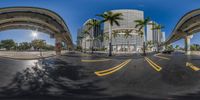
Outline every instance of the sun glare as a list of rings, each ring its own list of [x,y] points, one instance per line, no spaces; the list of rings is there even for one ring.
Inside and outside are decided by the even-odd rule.
[[[35,31],[32,31],[32,35],[35,39],[38,35],[39,34]]]

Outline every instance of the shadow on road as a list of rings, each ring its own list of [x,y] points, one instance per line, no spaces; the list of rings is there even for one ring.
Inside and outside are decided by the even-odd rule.
[[[87,75],[87,70],[84,70],[82,66],[74,66],[69,63],[59,60],[40,60],[40,61],[30,68],[27,68],[21,72],[16,73],[16,74],[11,83],[6,86],[1,88],[0,95],[2,97],[33,97],[38,96],[36,97],[45,96],[49,96],[47,97],[54,96],[76,98],[80,97],[81,98],[87,98],[86,94],[91,96],[90,97],[96,96],[100,96],[101,94],[100,92],[104,90],[104,88],[101,88],[93,84],[99,81],[91,77],[90,78],[88,73]]]

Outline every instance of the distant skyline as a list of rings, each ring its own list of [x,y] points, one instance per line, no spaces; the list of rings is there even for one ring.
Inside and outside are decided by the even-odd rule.
[[[99,18],[94,15],[102,13],[109,10],[120,9],[135,9],[144,11],[145,17],[149,16],[151,19],[165,26],[164,30],[163,30],[166,34],[166,40],[173,30],[173,29],[178,21],[183,15],[192,10],[200,8],[200,1],[198,0],[190,1],[192,0],[180,0],[182,1],[176,0],[1,0],[0,3],[0,8],[6,7],[21,6],[39,7],[42,8],[49,9],[59,14],[65,21],[68,26],[72,36],[74,44],[76,41],[78,27],[79,28],[82,26],[84,22],[90,18]],[[32,31],[22,30],[11,30],[7,31],[4,31],[0,32],[0,40],[8,38],[12,38],[17,41],[30,41],[32,37],[28,37],[32,34],[27,34],[31,32]],[[51,44],[54,44],[54,39],[50,39],[48,35],[42,34],[37,38],[42,38],[46,40]],[[191,40],[193,44],[194,43],[200,44],[200,39],[199,41],[200,35],[198,34],[194,36],[195,37]],[[177,44],[183,46],[184,41],[182,40],[174,43]]]

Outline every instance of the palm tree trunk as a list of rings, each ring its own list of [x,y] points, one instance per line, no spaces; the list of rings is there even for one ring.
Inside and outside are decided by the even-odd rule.
[[[94,27],[92,27],[92,49],[91,47],[92,51],[92,55],[94,52]]]
[[[145,40],[143,43],[143,55],[146,56],[145,44]]]
[[[81,53],[82,51],[82,40],[80,40],[80,44],[79,45],[81,48]]]
[[[158,40],[157,45],[157,52],[159,53],[160,52],[159,47],[159,42],[161,41]],[[161,32],[159,28],[158,33],[158,38],[159,40],[160,38]]]
[[[145,31],[143,35],[143,40],[144,38],[143,43],[143,55],[146,56],[146,49],[145,51],[146,47],[146,42],[145,44],[146,39],[145,35],[146,31],[146,27],[144,30]]]
[[[112,30],[111,23],[109,23],[109,56],[112,56]]]
[[[86,37],[85,40],[85,48],[84,52],[86,53]]]

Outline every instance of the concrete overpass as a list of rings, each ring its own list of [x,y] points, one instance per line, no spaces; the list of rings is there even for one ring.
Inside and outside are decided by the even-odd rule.
[[[58,54],[59,55],[61,51],[61,42],[62,42],[66,43],[68,48],[73,48],[73,44],[71,35],[69,30],[66,24],[62,18],[56,13],[47,9],[42,8],[30,7],[9,7],[5,8],[0,8],[0,31],[8,30],[13,29],[21,29],[36,30],[48,34],[56,40],[55,45],[56,54]]]
[[[181,39],[185,39],[185,48],[186,54],[190,54],[190,40],[193,36],[192,35],[196,33],[200,32],[200,9],[196,9],[196,10],[191,11],[185,14],[179,21],[176,25],[173,31],[168,39],[166,40],[165,45],[171,44],[172,43]]]

